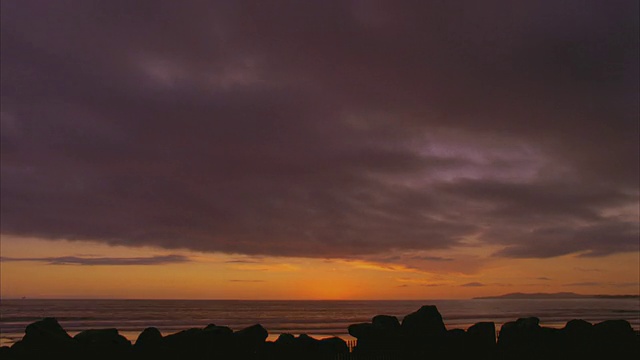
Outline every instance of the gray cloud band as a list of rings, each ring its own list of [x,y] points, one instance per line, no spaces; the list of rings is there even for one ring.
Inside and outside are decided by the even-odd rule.
[[[164,256],[140,257],[123,258],[119,257],[91,257],[71,256],[49,257],[0,257],[0,262],[45,262],[51,265],[84,265],[88,266],[109,265],[164,265],[169,264],[189,262],[190,258],[180,255],[166,255]]]
[[[477,3],[381,2],[375,6],[358,2],[290,2],[277,7],[260,2],[217,2],[201,6],[185,2],[143,2],[83,1],[64,3],[2,2],[2,178],[1,233],[55,239],[88,239],[133,246],[143,245],[248,254],[350,258],[381,254],[390,250],[428,250],[464,246],[467,237],[504,247],[495,256],[548,257],[574,253],[591,256],[638,251],[638,3],[632,1],[608,2],[590,1],[536,4],[505,2]]]

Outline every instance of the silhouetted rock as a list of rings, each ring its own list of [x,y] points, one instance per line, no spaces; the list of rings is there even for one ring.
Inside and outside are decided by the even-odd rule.
[[[502,325],[497,344],[499,354],[504,358],[514,358],[531,359],[539,357],[538,347],[540,332],[539,319],[534,316],[529,318],[522,318],[518,319],[514,322],[508,322]]]
[[[153,327],[148,327],[143,330],[139,335],[135,343],[134,347],[152,347],[157,346],[162,343],[163,337],[161,333],[157,328]]]
[[[609,320],[594,325],[583,320],[570,320],[561,331],[563,336],[562,341],[564,358],[592,358],[596,357],[603,358],[636,358],[640,357],[640,338],[633,330],[628,322],[623,320]]]
[[[163,354],[163,337],[160,331],[154,327],[147,327],[139,335],[134,345],[135,358],[152,359],[161,359]]]
[[[345,341],[335,337],[319,340],[302,333],[297,338],[290,334],[281,334],[274,343],[265,343],[260,352],[260,359],[287,360],[297,360],[301,359],[314,360],[333,360],[340,354],[346,354],[349,350]]]
[[[472,350],[474,358],[479,359],[491,359],[495,358],[496,342],[496,333],[495,324],[492,322],[479,322],[468,328],[466,332],[468,336],[467,342],[468,346]]]
[[[563,331],[559,329],[540,327],[538,318],[533,317],[519,319],[515,322],[510,322],[503,325],[501,329],[498,341],[498,352],[502,358],[540,359],[540,358],[551,359],[559,358],[562,354],[566,352],[566,344],[563,339],[565,338]]]
[[[535,317],[529,317],[527,318],[521,318],[517,319],[516,324],[518,328],[526,330],[529,329],[536,329],[540,327],[539,322],[540,322],[539,318]]]
[[[256,355],[260,349],[264,346],[266,338],[268,337],[268,333],[266,329],[259,324],[257,324],[233,333],[233,337],[236,351],[234,353],[240,358],[250,358]]]
[[[320,340],[319,345],[321,352],[325,354],[330,355],[344,354],[349,352],[348,346],[344,340],[340,338],[336,337],[330,337],[332,338],[327,338]]]
[[[528,318],[520,318],[515,321],[504,323],[501,328],[500,335],[498,340],[498,344],[505,346],[510,346],[513,341],[517,341],[523,337],[532,334],[536,332],[540,329],[539,323],[539,319],[536,317],[530,317]]]
[[[373,317],[372,321],[372,325],[377,328],[390,332],[397,331],[400,329],[400,323],[395,316],[383,315],[378,315]]]
[[[253,346],[259,345],[265,342],[266,338],[268,337],[268,333],[266,329],[259,324],[257,324],[233,333],[233,335],[240,343]]]
[[[222,338],[226,338],[230,337],[234,333],[232,329],[226,326],[218,326],[214,324],[208,324],[203,330],[207,332],[213,336]]]
[[[92,329],[83,331],[74,336],[74,338],[78,343],[94,347],[113,348],[127,348],[131,347],[131,342],[123,336],[119,334],[117,329],[113,328],[109,328],[107,329]]]
[[[631,326],[626,320],[607,320],[593,325],[593,335],[592,339],[593,353],[602,357],[611,358],[637,358],[640,354],[640,338],[636,335]]]
[[[635,334],[629,322],[625,320],[608,320],[601,322],[594,325],[593,328],[596,336],[601,336],[615,338],[625,338],[633,336]]]
[[[72,339],[62,327],[55,318],[48,317],[30,324],[25,328],[25,336],[23,337],[23,341],[33,344],[60,344],[69,343]]]
[[[454,339],[458,339],[467,338],[467,334],[466,334],[465,330],[457,328],[453,328],[455,329],[448,330],[446,334],[446,337]]]
[[[585,320],[579,319],[575,319],[567,322],[567,323],[563,329],[566,333],[571,334],[580,334],[591,333],[593,329],[593,325]]]
[[[455,328],[447,331],[444,337],[436,347],[432,349],[434,357],[450,359],[460,359],[467,358],[472,351],[469,347],[468,334],[462,329]]]
[[[98,359],[119,359],[132,357],[132,346],[130,341],[123,336],[119,334],[117,329],[113,328],[107,329],[94,329],[83,331],[75,335],[74,338],[81,346],[82,352],[87,358]]]
[[[288,333],[284,333],[279,335],[278,339],[272,343],[266,343],[263,347],[262,357],[266,359],[280,360],[299,359],[304,357],[301,347],[294,335]]]
[[[370,323],[359,323],[355,324],[349,325],[348,329],[348,333],[359,340],[366,339],[370,338],[375,335],[375,330],[374,326]]]
[[[496,331],[494,322],[480,322],[473,325],[466,330],[468,334],[470,339],[474,345],[484,347],[491,348],[495,347],[496,343]]]
[[[336,337],[319,340],[304,334],[295,337],[290,334],[281,334],[275,342],[266,342],[269,333],[259,324],[234,332],[228,327],[211,324],[203,328],[193,328],[163,337],[158,329],[151,327],[141,332],[134,346],[115,329],[86,330],[71,338],[54,318],[46,318],[31,324],[25,329],[25,336],[11,347],[0,347],[0,359],[44,359],[59,358],[67,360],[94,359],[104,360],[151,359],[156,360],[185,359],[288,360],[330,360],[343,358],[426,359],[561,359],[583,359],[596,358],[607,359],[640,358],[640,338],[626,320],[609,320],[593,325],[583,320],[570,320],[563,329],[541,327],[538,317],[522,318],[503,324],[496,344],[494,322],[477,323],[466,330],[454,329],[447,331],[440,315],[435,306],[424,306],[417,311],[406,316],[401,325],[395,317],[386,315],[375,316],[370,323],[352,324],[348,329],[350,334],[358,339],[353,356],[347,355],[349,350],[345,341]]]
[[[386,324],[384,320],[380,321],[378,317],[375,317],[377,326],[371,323],[363,323],[350,325],[348,329],[350,335],[358,339],[357,344],[356,351],[361,354],[379,353],[382,351],[386,351],[392,348],[396,348],[401,346],[401,342],[399,338],[400,332],[387,322]]]
[[[7,360],[11,360],[16,359],[14,352],[10,347],[6,346],[2,346],[1,348],[0,346],[0,359]]]
[[[48,317],[30,324],[26,327],[23,339],[13,344],[10,350],[16,358],[39,358],[56,356],[75,357],[79,356],[77,342],[74,341],[60,325],[55,318]]]
[[[291,334],[287,333],[282,333],[284,334],[280,334],[275,343],[284,346],[291,346],[295,341],[295,336]]]
[[[305,354],[313,354],[318,352],[319,344],[320,346],[320,341],[305,334],[300,334],[296,339],[296,344],[299,349]]]
[[[590,355],[591,351],[590,349],[593,337],[593,325],[585,320],[575,319],[569,321],[561,331],[562,335],[563,347],[562,351],[566,358],[582,358]]]
[[[419,310],[406,316],[403,320],[401,326],[404,333],[410,336],[417,336],[440,337],[446,333],[446,329],[441,315],[435,306],[431,305],[421,306]]]
[[[200,358],[223,357],[227,356],[234,351],[234,347],[233,334],[230,328],[211,324],[204,328],[192,328],[168,335],[163,338],[162,346],[166,355],[172,358]]]

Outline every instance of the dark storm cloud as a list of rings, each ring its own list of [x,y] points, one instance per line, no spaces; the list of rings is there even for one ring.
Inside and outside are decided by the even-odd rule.
[[[89,266],[106,265],[162,265],[187,262],[191,261],[189,258],[181,255],[165,255],[163,256],[141,257],[124,258],[116,257],[87,257],[73,256],[51,257],[40,257],[28,258],[4,257],[0,258],[0,261],[5,262],[25,261],[28,262],[45,262],[51,265],[85,265]]]
[[[350,258],[389,251],[442,249],[464,245],[466,236],[504,248],[496,254],[511,257],[551,257],[575,252],[587,257],[638,250],[638,5],[636,1],[512,2],[367,2],[363,1],[269,2],[76,1],[57,2],[2,1],[2,180],[1,225],[3,234],[102,241],[113,244],[148,245],[229,253]]]

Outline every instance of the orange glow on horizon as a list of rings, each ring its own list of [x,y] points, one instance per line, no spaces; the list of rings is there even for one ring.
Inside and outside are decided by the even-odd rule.
[[[1,244],[2,258],[52,258],[66,256],[113,258],[141,258],[179,254],[190,261],[153,265],[52,265],[44,261],[1,261],[0,290],[3,298],[115,298],[150,299],[246,299],[279,300],[418,299],[459,299],[516,292],[556,292],[567,291],[586,294],[637,294],[640,273],[628,270],[637,266],[639,254],[620,254],[597,259],[566,256],[561,259],[484,259],[463,272],[457,271],[455,261],[426,264],[423,268],[395,263],[381,263],[363,260],[256,257],[238,255],[198,253],[145,247],[133,248],[75,241],[48,241],[30,238],[15,238],[3,236]],[[481,257],[470,253],[459,253],[461,259]]]

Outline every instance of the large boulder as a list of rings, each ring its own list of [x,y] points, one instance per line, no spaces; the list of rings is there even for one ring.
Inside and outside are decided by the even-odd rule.
[[[6,346],[1,346],[0,349],[0,359],[7,360],[11,360],[16,359],[16,355],[12,349],[10,347]]]
[[[394,325],[385,324],[381,324],[379,319],[376,318],[376,325],[369,323],[363,323],[350,325],[348,329],[350,335],[358,339],[356,348],[354,349],[359,353],[380,353],[383,351],[387,351],[392,348],[397,348],[401,346],[401,343],[399,339],[401,334],[398,330],[392,330]]]
[[[539,325],[539,319],[535,317],[521,318],[514,322],[509,322],[504,324],[501,329],[497,345],[498,352],[502,358],[538,359],[542,358],[547,359],[555,359],[559,357],[563,350],[562,331],[554,328],[544,328]]]
[[[157,347],[162,343],[163,337],[161,333],[157,328],[153,327],[148,327],[143,330],[139,335],[135,343],[134,347]]]
[[[434,353],[434,357],[452,359],[460,359],[467,358],[471,352],[469,344],[469,335],[462,329],[454,329],[448,330],[444,338],[440,342],[437,347],[433,349]]]
[[[111,348],[127,348],[131,347],[131,342],[123,336],[119,334],[117,329],[113,328],[109,328],[107,329],[94,329],[82,331],[74,336],[74,339],[80,344],[94,347]]]
[[[293,335],[288,333],[282,333],[271,347],[270,342],[266,342],[262,352],[263,358],[267,359],[282,360],[306,359],[310,358],[310,355],[315,354],[318,341],[304,334],[299,335],[297,338]]]
[[[501,347],[508,347],[517,346],[520,342],[525,340],[532,334],[537,332],[540,328],[539,323],[539,319],[535,317],[528,318],[520,318],[515,321],[508,322],[503,324],[500,331],[497,344]]]
[[[162,345],[166,352],[170,356],[180,358],[205,357],[226,356],[235,349],[232,336],[233,332],[230,328],[211,324],[204,328],[192,328],[168,335],[163,338]]]
[[[334,359],[341,354],[347,354],[349,350],[345,341],[336,337],[327,338],[320,340],[316,339],[305,334],[300,334],[297,338],[290,334],[281,334],[274,343],[267,342],[260,352],[260,359],[287,360],[297,360],[301,359],[312,360],[317,360]]]
[[[135,356],[138,358],[154,359],[161,358],[164,353],[163,344],[163,337],[160,331],[154,327],[147,327],[139,335],[134,345]]]
[[[601,322],[594,325],[593,329],[596,336],[601,336],[613,338],[624,338],[633,337],[635,334],[629,322],[625,320],[608,320]]]
[[[266,338],[268,337],[268,333],[266,329],[260,324],[254,325],[233,333],[234,338],[239,342],[248,345],[253,345],[251,346],[259,345],[265,342]]]
[[[277,344],[284,347],[291,346],[295,343],[295,336],[289,333],[282,333],[284,334],[280,334],[275,342]]]
[[[413,337],[441,337],[445,335],[447,331],[440,313],[434,305],[427,305],[422,307],[417,311],[408,315],[403,319],[401,327],[403,332],[407,335]]]
[[[395,316],[383,315],[378,315],[373,317],[372,321],[372,325],[376,328],[380,329],[387,332],[394,332],[399,330],[401,325],[397,318]]]
[[[640,338],[635,332],[628,321],[624,320],[609,320],[593,325],[593,334],[591,341],[593,348],[593,354],[606,358],[638,358],[640,355]]]
[[[496,330],[494,322],[480,322],[473,325],[467,329],[468,342],[468,346],[473,353],[475,359],[495,359],[496,343]]]
[[[539,323],[539,319],[535,317],[531,317],[527,318],[520,318],[515,321],[508,322],[503,324],[501,328],[498,340],[498,344],[504,346],[508,346],[512,342],[521,338],[525,335],[538,331],[540,328]]]
[[[234,357],[240,359],[256,357],[259,351],[264,347],[268,334],[267,330],[259,324],[254,325],[233,333],[234,347]]]
[[[480,322],[473,325],[467,329],[467,333],[470,341],[474,346],[484,348],[491,348],[495,347],[496,343],[496,330],[494,322]]]
[[[334,358],[340,354],[346,354],[350,351],[346,343],[343,339],[336,337],[329,337],[331,338],[326,338],[319,341],[318,348],[320,353],[328,358]]]
[[[35,358],[58,357],[74,358],[78,356],[78,345],[76,341],[68,335],[55,318],[48,317],[30,324],[26,328],[22,340],[18,341],[11,346],[11,353],[18,358]]]
[[[567,334],[571,336],[578,336],[582,335],[589,334],[593,331],[593,326],[591,323],[581,319],[575,319],[568,321],[563,330]]]
[[[314,338],[308,335],[303,333],[298,336],[295,341],[297,348],[304,354],[314,354],[318,352],[318,348],[320,344],[320,340]]]
[[[30,324],[25,328],[25,336],[23,337],[23,341],[33,344],[68,344],[72,339],[70,335],[65,331],[55,318],[48,317]]]
[[[224,338],[230,337],[233,333],[232,329],[226,326],[218,326],[214,324],[208,324],[203,330],[208,333],[214,336],[218,336]]]
[[[589,348],[591,344],[593,336],[593,325],[585,320],[577,319],[569,321],[561,331],[565,349],[566,357],[575,358],[583,357],[589,355],[590,352]]]
[[[82,331],[74,336],[74,340],[78,342],[81,347],[84,354],[87,358],[100,359],[130,358],[132,355],[132,346],[130,341],[123,336],[119,334],[117,329],[112,328],[106,329],[94,329]]]
[[[349,325],[348,329],[348,333],[359,340],[366,340],[371,338],[376,335],[376,330],[372,323],[359,323],[355,324]]]

